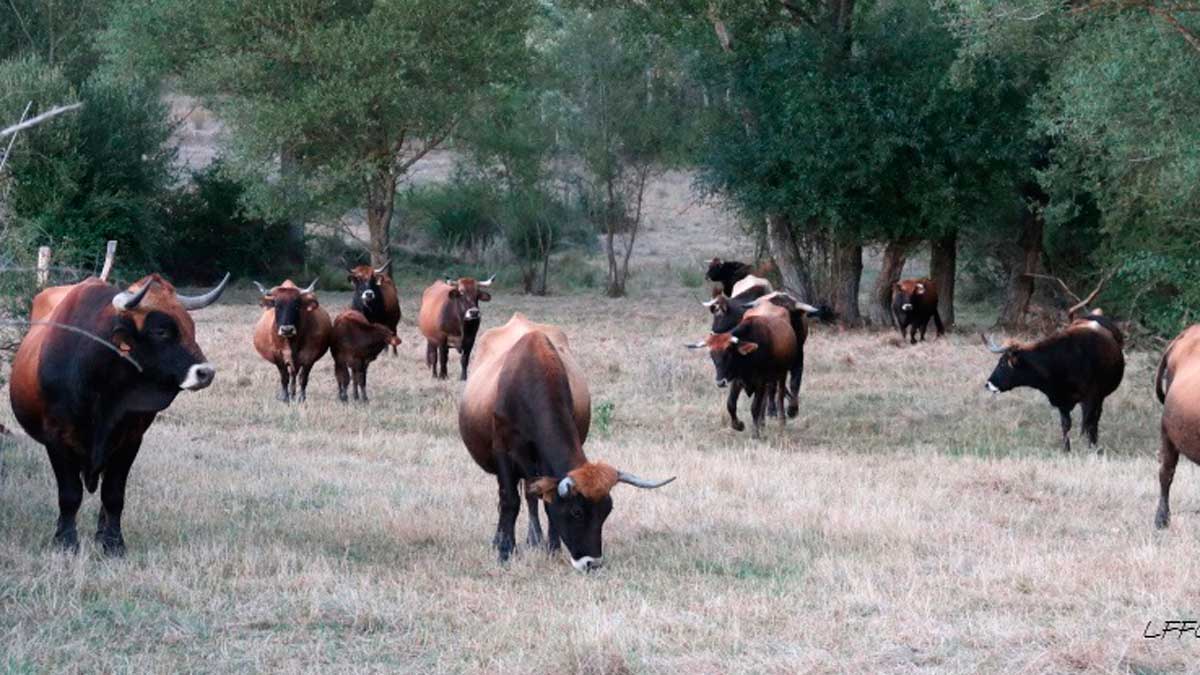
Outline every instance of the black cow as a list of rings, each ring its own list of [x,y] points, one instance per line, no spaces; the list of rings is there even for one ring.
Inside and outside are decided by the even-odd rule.
[[[712,258],[709,263],[705,278],[710,281],[721,283],[724,294],[730,297],[735,295],[734,286],[744,278],[752,274],[754,270],[752,266],[741,262],[733,261],[724,261],[719,258]]]

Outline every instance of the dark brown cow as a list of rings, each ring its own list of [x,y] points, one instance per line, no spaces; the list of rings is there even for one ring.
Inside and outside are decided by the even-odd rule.
[[[294,400],[302,402],[306,399],[306,390],[312,366],[328,352],[332,331],[332,323],[328,314],[321,306],[313,290],[317,281],[300,290],[290,279],[269,291],[256,282],[254,283],[262,294],[261,305],[265,308],[255,328],[253,339],[254,347],[261,357],[277,367],[281,381],[281,389],[276,399],[286,402]]]
[[[1160,529],[1168,527],[1170,520],[1169,495],[1180,453],[1194,462],[1200,463],[1200,400],[1200,325],[1193,325],[1181,333],[1166,349],[1160,361],[1156,376],[1155,387],[1158,400],[1164,405],[1160,431],[1161,441],[1159,459],[1160,498],[1154,524]]]
[[[914,345],[917,341],[917,331],[920,330],[920,339],[924,342],[929,319],[933,319],[939,337],[944,334],[944,327],[938,309],[938,294],[935,282],[927,278],[900,280],[893,285],[892,296],[892,310],[894,319],[903,339],[911,328],[910,342]]]
[[[100,485],[102,504],[95,538],[107,554],[120,555],[125,549],[121,525],[127,478],[147,429],[180,391],[198,391],[210,385],[216,373],[195,341],[195,326],[188,312],[208,306],[221,296],[229,277],[202,296],[182,296],[161,276],[153,273],[123,290],[93,278],[74,285],[45,289],[35,301],[31,320],[53,325],[34,325],[24,338],[13,361],[10,385],[11,405],[17,420],[30,436],[45,446],[57,481],[59,516],[53,542],[67,550],[78,550],[76,519],[85,488],[92,493]]]
[[[707,280],[721,283],[723,292],[727,297],[732,297],[738,294],[734,289],[735,284],[754,272],[754,268],[747,264],[736,261],[725,261],[719,258],[713,258],[709,262],[705,276]]]
[[[1073,321],[1062,331],[1032,344],[1011,343],[1001,347],[985,337],[984,342],[992,352],[1000,354],[999,362],[984,386],[992,392],[1005,392],[1017,387],[1027,386],[1040,390],[1059,411],[1064,451],[1070,452],[1071,412],[1077,404],[1082,404],[1082,429],[1092,447],[1096,446],[1104,399],[1117,389],[1122,380],[1125,364],[1123,354],[1123,334],[1113,321],[1097,312]]]
[[[541,498],[548,518],[547,547],[554,552],[564,543],[574,568],[584,572],[602,565],[602,527],[612,508],[611,490],[619,481],[644,488],[658,488],[674,479],[652,482],[624,473],[605,463],[589,461],[582,450],[590,425],[590,395],[583,374],[574,362],[566,336],[556,327],[533,323],[517,313],[505,326],[491,329],[480,336],[478,357],[464,390],[459,409],[459,432],[474,461],[484,470],[497,476],[499,487],[499,520],[493,541],[501,561],[506,561],[515,547],[514,524],[520,508],[519,480],[525,480],[529,517],[528,545],[533,548],[544,542],[536,504]]]
[[[393,333],[397,333],[397,328],[402,316],[397,290],[392,278],[385,272],[391,261],[376,269],[368,265],[361,265],[349,270],[348,281],[354,286],[351,309],[358,311],[370,322],[384,326]],[[392,353],[397,353],[394,345]]]
[[[738,420],[736,404],[740,388],[744,388],[752,397],[753,438],[759,438],[763,421],[765,404],[768,397],[775,396],[777,409],[783,410],[787,376],[797,361],[797,337],[786,309],[768,302],[756,307],[754,313],[748,312],[734,329],[726,333],[712,333],[703,341],[688,345],[689,349],[707,348],[716,368],[716,380],[719,388],[733,382],[727,403],[732,429],[743,431],[745,426]],[[786,424],[786,415],[778,415],[782,424]]]
[[[461,353],[461,379],[466,380],[471,353],[481,321],[479,302],[491,300],[491,294],[486,290],[493,282],[494,276],[485,281],[478,281],[469,277],[435,282],[423,291],[417,326],[427,340],[426,360],[435,378],[445,379],[447,375],[448,348],[453,347]]]
[[[335,377],[338,385],[338,397],[341,402],[348,401],[347,390],[353,378],[353,400],[360,400],[367,403],[366,377],[369,364],[390,345],[393,349],[401,344],[401,340],[393,332],[382,325],[371,322],[361,313],[355,310],[347,310],[338,315],[334,322],[330,349],[333,357]]]

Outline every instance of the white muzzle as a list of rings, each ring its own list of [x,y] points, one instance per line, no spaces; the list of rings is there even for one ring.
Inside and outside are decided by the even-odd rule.
[[[585,556],[579,559],[571,558],[571,563],[575,570],[582,572],[588,572],[592,570],[600,568],[603,564],[602,558],[594,558],[590,556]]]
[[[215,369],[210,363],[202,363],[191,366],[188,371],[185,379],[180,385],[180,389],[190,391],[197,391],[205,388],[210,385],[215,377]]]

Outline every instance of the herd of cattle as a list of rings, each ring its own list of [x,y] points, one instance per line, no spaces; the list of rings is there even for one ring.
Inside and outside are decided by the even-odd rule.
[[[147,428],[181,391],[197,391],[211,384],[216,373],[198,345],[190,313],[218,301],[230,277],[200,296],[183,296],[162,276],[153,273],[123,290],[97,279],[43,290],[34,300],[29,329],[12,363],[10,395],[15,417],[29,435],[46,448],[57,481],[59,516],[53,542],[67,550],[78,550],[76,517],[85,489],[102,491],[96,538],[105,553],[120,554],[125,548],[121,527],[126,480]],[[582,449],[590,427],[590,392],[564,332],[516,314],[505,325],[477,334],[493,280],[439,279],[423,291],[417,324],[427,342],[426,363],[435,378],[446,378],[449,348],[461,352],[461,378],[466,381],[458,412],[460,436],[474,461],[499,481],[499,519],[493,543],[504,561],[515,548],[514,528],[523,495],[529,507],[528,546],[565,547],[574,568],[585,571],[602,565],[602,527],[612,508],[611,490],[619,483],[656,489],[675,479],[652,481],[587,458]],[[705,278],[721,284],[704,305],[712,315],[711,334],[688,348],[707,350],[715,367],[717,387],[729,387],[727,407],[733,429],[743,431],[736,407],[742,390],[751,397],[752,433],[759,437],[765,416],[777,416],[782,424],[798,414],[809,318],[831,319],[832,311],[805,304],[786,291],[777,291],[749,265],[712,259]],[[352,305],[332,320],[314,293],[315,282],[302,289],[289,280],[269,290],[257,284],[264,310],[253,332],[253,347],[280,372],[279,400],[303,402],[312,366],[328,352],[332,354],[339,398],[367,401],[366,375],[369,364],[390,346],[395,353],[401,311],[397,289],[384,266],[351,269]],[[985,386],[994,393],[1024,386],[1042,391],[1061,414],[1063,449],[1070,451],[1071,412],[1082,405],[1082,428],[1092,446],[1096,444],[1104,399],[1118,387],[1124,374],[1124,337],[1116,324],[1098,311],[1071,320],[1065,328],[1036,343],[985,344],[1001,357]],[[1200,463],[1200,368],[1200,325],[1177,336],[1163,355],[1156,378],[1156,394],[1163,404],[1160,491],[1156,526],[1169,525],[1169,491],[1180,452]],[[893,288],[893,317],[902,337],[916,343],[932,318],[941,336],[936,284],[928,278],[898,281]],[[548,520],[544,537],[537,509],[539,500]]]

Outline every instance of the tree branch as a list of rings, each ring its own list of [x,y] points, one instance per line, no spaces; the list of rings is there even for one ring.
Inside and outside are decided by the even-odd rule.
[[[4,129],[0,131],[0,139],[20,131],[34,126],[66,112],[80,108],[83,104],[81,102],[65,106],[59,106],[39,115]]]

